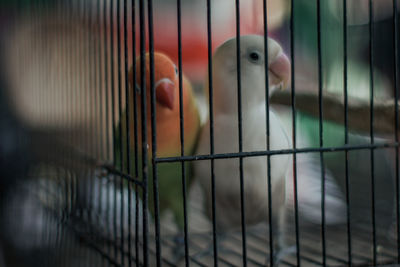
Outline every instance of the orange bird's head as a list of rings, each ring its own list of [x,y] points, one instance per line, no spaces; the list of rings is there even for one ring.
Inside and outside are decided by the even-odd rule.
[[[164,108],[170,110],[175,110],[178,103],[177,99],[179,92],[178,93],[179,87],[178,70],[174,62],[170,58],[163,54],[155,51],[154,56],[154,77],[157,109]],[[147,99],[150,100],[150,54],[146,53],[145,59],[146,73],[146,77]],[[140,57],[138,57],[136,61],[136,90],[140,92],[141,76],[141,72]],[[133,75],[132,68],[129,76],[131,80],[131,85],[133,85]]]
[[[180,151],[180,110],[179,106],[180,98],[179,90],[180,86],[178,69],[172,60],[167,56],[159,52],[154,52],[154,82],[156,106],[157,148],[157,154],[166,156],[179,155]],[[185,141],[185,150],[187,154],[192,151],[196,143],[197,137],[200,127],[200,118],[194,95],[189,81],[182,73],[182,94],[183,114]],[[141,90],[141,68],[140,63],[141,59],[139,56],[136,60],[135,72],[131,69],[129,75],[131,89],[140,94],[145,90]],[[150,59],[150,54],[146,53],[145,59],[146,77],[146,94],[147,114],[151,114]],[[149,115],[147,118],[148,134],[148,140],[151,140],[151,119]],[[139,98],[138,102],[141,102]]]

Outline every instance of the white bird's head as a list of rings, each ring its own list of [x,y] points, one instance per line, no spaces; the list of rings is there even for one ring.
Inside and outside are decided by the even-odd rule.
[[[265,68],[264,37],[260,35],[246,35],[240,37],[240,62],[241,66],[240,70],[242,98],[242,107],[246,109],[246,106],[256,105],[265,100],[266,85],[265,72]],[[218,47],[213,57],[213,80],[214,96],[216,107],[220,106],[222,110],[229,112],[233,109],[237,109],[237,87],[238,83],[237,76],[237,39],[233,38],[228,40]],[[290,84],[290,62],[280,46],[275,40],[268,38],[268,66],[269,88],[269,94],[279,88],[284,89]]]

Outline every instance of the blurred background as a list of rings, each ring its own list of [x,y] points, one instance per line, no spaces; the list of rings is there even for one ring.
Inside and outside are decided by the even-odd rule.
[[[110,174],[102,167],[114,165],[114,129],[128,98],[125,62],[130,67],[139,53],[140,42],[139,1],[106,0],[90,1],[3,0],[0,4],[0,247],[0,266],[64,266],[110,264],[124,257],[124,246],[140,252],[142,209],[132,182],[129,189],[120,189],[121,173]],[[347,0],[347,57],[344,59],[344,1],[321,1],[321,77],[318,78],[317,1],[293,0],[294,28],[290,28],[291,0],[267,0],[268,35],[280,43],[293,62],[295,92],[318,92],[321,78],[323,92],[344,96],[344,69],[347,65],[347,95],[368,105],[371,97],[378,102],[395,99],[395,56],[399,57],[399,41],[394,45],[393,7],[393,0],[373,1],[373,36],[369,34],[371,20],[368,0]],[[371,178],[375,178],[376,227],[379,250],[378,261],[393,262],[397,254],[395,244],[397,234],[396,211],[399,207],[396,199],[396,148],[369,149],[323,153],[326,184],[326,221],[332,265],[347,259],[345,250],[334,256],[334,246],[346,243],[346,193],[348,198],[352,233],[361,247],[354,246],[354,260],[361,264],[372,263],[372,199]],[[207,119],[208,106],[203,90],[208,64],[207,1],[184,0],[182,4],[182,69],[193,84],[201,106],[203,120]],[[305,248],[321,242],[321,165],[319,153],[298,154],[297,169],[300,231],[318,233],[311,237],[303,236]],[[165,52],[178,63],[177,0],[153,0],[154,50]],[[212,51],[226,40],[236,35],[236,17],[235,2],[230,0],[211,0]],[[240,34],[264,34],[263,0],[241,0],[240,5]],[[320,147],[319,119],[298,111],[296,117],[298,148]],[[346,144],[346,131],[343,125],[323,121],[323,138],[325,147],[340,147]],[[190,217],[192,231],[199,234],[210,230],[210,225],[199,211],[201,204]],[[370,132],[350,131],[347,144],[364,145],[371,143]],[[275,105],[290,132],[292,127],[291,107]],[[293,216],[293,174],[287,178],[288,215]],[[301,259],[306,263],[321,264],[320,251],[312,251]],[[394,134],[374,135],[373,143],[391,143],[396,139]],[[201,192],[195,187],[190,194],[191,204],[201,200]],[[165,218],[165,233],[175,232],[168,225],[170,219]],[[167,259],[171,245],[166,240],[164,252]],[[148,21],[145,15],[146,46],[148,46]],[[369,117],[354,117],[370,125]],[[294,54],[291,56],[291,29],[293,33]],[[124,231],[132,234],[131,241],[121,235]],[[135,257],[133,264],[141,258],[132,252]],[[295,230],[291,223],[287,232]],[[309,104],[319,109],[317,102]],[[228,260],[234,267],[238,262]],[[370,49],[373,56],[371,66]]]

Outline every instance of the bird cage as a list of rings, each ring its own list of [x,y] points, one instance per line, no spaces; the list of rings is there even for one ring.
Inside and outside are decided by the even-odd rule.
[[[325,1],[293,0],[173,0],[72,0],[68,1],[20,0],[1,2],[0,47],[0,99],[1,103],[0,144],[0,266],[316,266],[393,266],[400,264],[399,133],[398,80],[399,76],[398,1],[380,0]]]

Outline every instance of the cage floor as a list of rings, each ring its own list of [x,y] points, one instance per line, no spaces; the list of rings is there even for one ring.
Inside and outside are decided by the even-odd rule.
[[[134,266],[138,262],[139,266],[143,266],[143,238],[141,234],[141,215],[138,227],[140,233],[135,239],[135,211],[131,210],[129,222],[126,202],[123,208],[120,206],[127,194],[121,197],[119,189],[115,189],[108,181],[103,181],[94,175],[90,182],[93,188],[105,186],[110,193],[108,197],[99,191],[97,197],[94,189],[91,197],[93,202],[86,207],[81,205],[79,211],[75,211],[69,208],[62,213],[59,206],[54,206],[54,202],[65,203],[60,196],[64,195],[71,198],[77,198],[77,194],[63,191],[70,190],[67,180],[62,183],[51,181],[33,182],[41,186],[24,185],[47,209],[52,211],[43,225],[46,229],[46,240],[45,247],[52,247],[56,249],[53,254],[59,257],[57,266],[73,266],[81,261],[85,262],[89,261],[91,266],[111,265],[118,266]],[[212,226],[203,211],[203,201],[200,187],[195,185],[189,196],[189,232],[188,236],[189,260],[191,266],[214,266]],[[300,218],[299,223],[300,265],[305,266],[323,266],[323,247],[321,235],[322,229],[320,225],[310,224]],[[161,259],[164,266],[185,266],[184,242],[182,238],[177,242],[177,232],[172,220],[171,214],[167,214],[160,221],[160,232]],[[326,266],[348,266],[348,233],[346,225],[326,226],[325,230]],[[370,224],[353,224],[351,230],[351,260],[354,266],[373,266],[373,239],[372,228]],[[270,254],[267,225],[262,225],[247,228],[246,238],[247,266],[267,266]],[[218,266],[243,266],[242,232],[238,231],[229,233],[224,236],[218,236]],[[395,229],[377,229],[376,244],[376,259],[378,265],[395,264],[398,256],[395,233]],[[289,221],[285,235],[286,242],[291,249],[296,243],[295,228],[293,210],[287,210]],[[150,221],[149,234],[149,266],[156,266],[156,246],[154,230],[154,224]],[[297,266],[297,254],[293,250],[283,256],[279,266]],[[135,206],[134,198],[131,198],[131,207]],[[122,225],[120,210],[124,210]],[[74,259],[73,263],[63,259],[70,259]]]
[[[200,187],[196,186],[190,193],[189,206],[189,232],[188,236],[189,260],[191,266],[210,266],[214,265],[212,225],[204,215],[202,194]],[[320,225],[311,224],[300,219],[299,223],[300,265],[305,266],[323,266],[323,254],[321,233],[322,229]],[[172,220],[172,215],[165,215],[160,222],[160,231],[161,259],[164,266],[185,266],[184,243],[181,236],[180,242],[176,242],[177,232]],[[268,229],[267,225],[261,224],[247,229],[246,242],[247,266],[268,266],[270,252],[269,248]],[[348,266],[348,241],[346,225],[336,225],[334,226],[326,226],[325,230],[326,236],[325,246],[326,250],[326,266]],[[353,266],[368,266],[373,265],[373,237],[371,225],[367,224],[352,225],[351,234],[351,259]],[[243,266],[242,232],[238,231],[229,233],[223,236],[218,236],[218,265],[223,266]],[[111,251],[115,262],[120,264],[123,256],[126,267],[129,259],[136,262],[135,238],[120,238],[120,228],[117,221],[117,227],[111,229],[108,241],[95,248],[101,250],[106,254]],[[378,265],[391,264],[397,262],[397,253],[396,238],[387,236],[387,231],[377,231],[376,242],[376,259]],[[283,256],[279,266],[297,266],[297,256],[294,247],[296,243],[295,227],[293,214],[293,210],[287,210],[289,221],[285,237],[289,252]],[[149,255],[150,266],[156,265],[156,245],[153,224],[150,224]],[[138,240],[139,254],[138,261],[142,264],[143,252],[140,248],[143,244],[141,235]],[[130,235],[134,237],[134,227],[132,227]],[[128,235],[126,227],[123,235]]]
[[[207,219],[203,216],[200,192],[194,192],[190,203],[191,211],[189,222],[190,227],[189,236],[189,259],[194,266],[210,266],[214,264],[214,258],[212,253],[213,243],[212,233],[210,230],[198,231],[211,226]],[[302,266],[323,266],[323,260],[321,226],[300,221],[299,231],[300,255],[300,262]],[[265,224],[247,228],[246,242],[247,266],[266,266],[270,257],[268,228]],[[326,238],[326,266],[347,266],[348,261],[347,230],[346,225],[338,225],[325,228]],[[352,251],[351,255],[353,266],[367,266],[373,264],[373,248],[372,229],[371,225],[352,225],[351,240]],[[243,258],[242,233],[238,231],[220,237],[218,256],[219,266],[243,266]],[[377,244],[377,264],[395,263],[397,259],[397,252],[395,238],[391,239],[386,236],[376,236]],[[285,253],[279,266],[297,266],[297,260],[296,253],[294,249],[296,241],[294,217],[290,215],[285,238],[289,253]],[[169,224],[162,224],[161,231],[163,236],[161,243],[163,261],[169,265],[177,265],[174,256],[174,243],[172,238],[174,231]],[[151,241],[152,258],[155,254],[155,243]],[[179,263],[182,267],[185,263],[183,258]],[[292,214],[292,210],[287,211]]]

